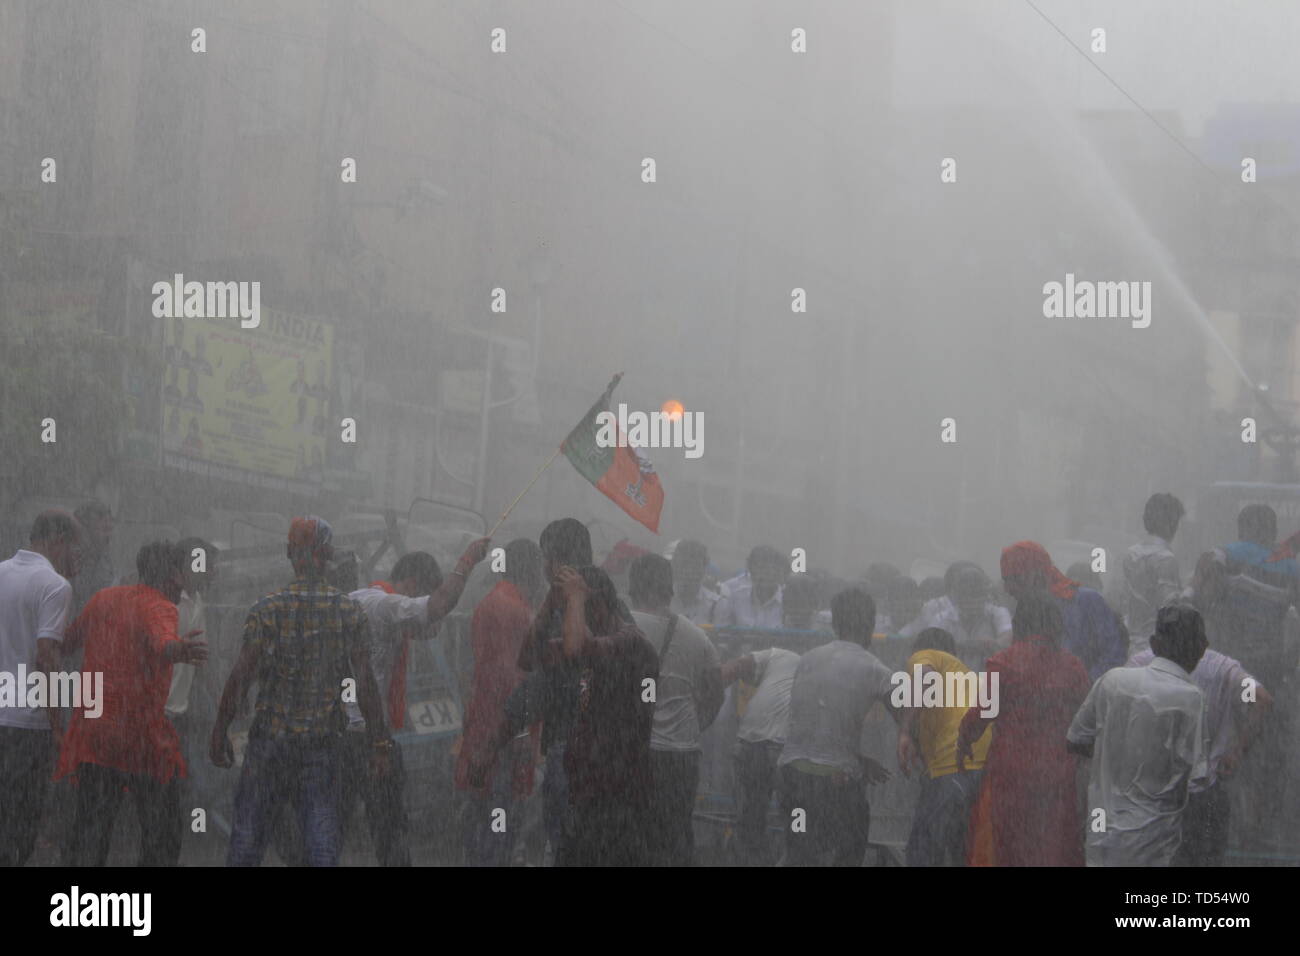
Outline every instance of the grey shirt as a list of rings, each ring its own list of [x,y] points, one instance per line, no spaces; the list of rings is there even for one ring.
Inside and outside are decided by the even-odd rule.
[[[650,746],[652,750],[684,752],[700,750],[700,725],[697,702],[704,688],[704,678],[707,670],[720,668],[719,653],[704,632],[683,615],[678,615],[677,625],[666,659],[661,655],[670,619],[642,611],[633,611],[632,616],[636,625],[661,657],[656,692],[656,702]]]
[[[868,711],[877,700],[887,700],[892,691],[891,672],[872,654],[858,644],[837,640],[802,654],[791,691],[790,714],[786,742],[778,762],[780,767],[802,759],[858,778],[862,773],[859,757],[863,723]]]

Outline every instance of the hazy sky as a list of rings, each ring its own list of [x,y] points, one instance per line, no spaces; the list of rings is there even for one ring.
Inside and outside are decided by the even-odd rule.
[[[1090,50],[1092,28],[1107,29],[1107,53],[1094,55],[1097,63],[1148,110],[1177,110],[1187,133],[1194,138],[1221,102],[1271,102],[1300,100],[1300,57],[1295,56],[1295,42],[1300,33],[1300,3],[1290,0],[1033,0],[1034,5],[1085,51]],[[1131,105],[1023,0],[916,0],[896,5],[894,103],[901,108],[952,103],[1010,103],[1025,91],[1024,80],[1032,79],[1032,88],[1053,103],[1085,109],[1132,109]]]

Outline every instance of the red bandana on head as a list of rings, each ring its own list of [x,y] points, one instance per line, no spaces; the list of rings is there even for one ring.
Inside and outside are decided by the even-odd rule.
[[[1034,541],[1020,541],[1004,549],[1001,558],[1001,573],[1004,578],[1020,577],[1037,575],[1042,577],[1052,595],[1061,599],[1071,599],[1076,595],[1079,584],[1064,575],[1056,568],[1046,550]]]

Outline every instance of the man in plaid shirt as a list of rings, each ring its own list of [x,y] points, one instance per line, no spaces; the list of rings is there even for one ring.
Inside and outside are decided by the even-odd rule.
[[[386,727],[381,700],[369,660],[369,637],[365,617],[359,605],[346,594],[324,582],[332,553],[332,529],[323,519],[312,516],[292,520],[287,551],[297,579],[287,587],[262,599],[248,612],[242,650],[225,687],[211,739],[210,757],[219,768],[233,765],[233,751],[228,735],[229,726],[254,679],[260,687],[235,801],[227,866],[260,866],[277,807],[292,800],[300,815],[308,865],[337,866],[341,840],[337,804],[337,775],[346,716],[343,707],[344,692],[351,684],[371,739],[375,774],[384,775],[394,743]]]

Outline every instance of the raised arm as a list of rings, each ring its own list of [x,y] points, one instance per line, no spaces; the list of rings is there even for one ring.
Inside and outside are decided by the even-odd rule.
[[[547,593],[542,605],[536,613],[531,627],[521,647],[517,665],[520,669],[527,672],[543,667],[546,643],[551,637],[551,620],[556,608],[563,608],[563,596],[558,586],[553,583]]]
[[[565,566],[559,573],[557,581],[563,593],[565,607],[562,628],[562,646],[563,654],[566,659],[574,659],[581,655],[588,638],[588,629],[586,620],[585,607],[588,590],[586,583],[576,569]]]
[[[467,547],[453,570],[444,580],[440,587],[429,596],[427,607],[427,621],[430,626],[430,633],[456,606],[467,582],[468,576],[475,566],[483,560],[489,550],[491,538],[484,537],[471,542]]]

